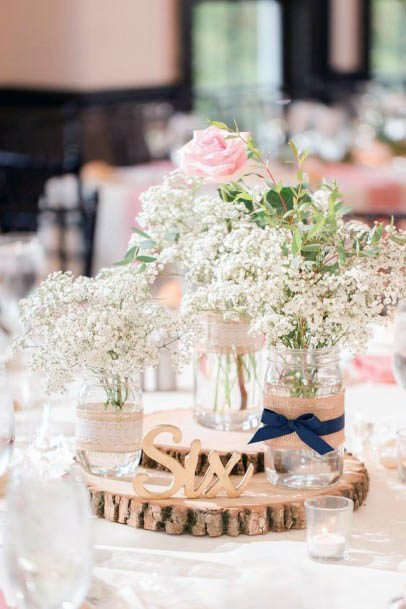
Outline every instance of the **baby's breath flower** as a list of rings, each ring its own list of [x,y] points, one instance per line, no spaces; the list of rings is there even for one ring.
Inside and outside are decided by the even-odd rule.
[[[102,269],[96,278],[79,277],[75,279],[71,273],[58,272],[50,275],[28,299],[21,302],[21,317],[25,334],[16,342],[16,348],[32,348],[31,366],[33,370],[43,373],[47,380],[47,392],[63,391],[79,371],[86,369],[101,375],[126,377],[134,377],[147,366],[157,366],[160,349],[169,349],[180,365],[189,359],[190,339],[185,321],[178,319],[150,297],[148,277],[135,272],[129,267]]]

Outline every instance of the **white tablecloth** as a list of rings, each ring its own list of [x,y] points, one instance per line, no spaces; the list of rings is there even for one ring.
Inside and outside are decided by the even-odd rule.
[[[117,601],[106,605],[112,609],[122,609],[118,599],[131,609],[140,607],[175,609],[258,609],[269,605],[272,609],[385,609],[392,598],[406,591],[406,487],[398,482],[394,471],[384,469],[370,456],[367,461],[371,479],[370,490],[365,506],[355,513],[350,558],[345,562],[325,565],[313,562],[307,557],[304,530],[253,537],[196,538],[188,535],[172,537],[160,532],[150,532],[94,519],[95,563],[95,576],[116,587]],[[406,426],[406,396],[396,386],[362,385],[347,390],[347,419],[350,427],[357,416],[371,422],[395,421],[397,426]],[[145,412],[192,405],[191,393],[152,393],[145,395]],[[74,406],[61,404],[54,409],[54,427],[73,434]],[[26,413],[19,413],[20,424],[27,417]]]

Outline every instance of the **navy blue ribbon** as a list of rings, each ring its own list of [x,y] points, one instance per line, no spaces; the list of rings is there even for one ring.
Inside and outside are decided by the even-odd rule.
[[[345,421],[344,414],[336,418],[324,421],[322,421],[315,415],[311,413],[307,413],[300,416],[295,419],[289,419],[282,415],[264,408],[261,419],[264,426],[257,430],[249,443],[254,443],[269,440],[288,435],[295,432],[304,443],[321,455],[328,453],[335,449],[319,436],[324,436],[341,431],[344,427]]]

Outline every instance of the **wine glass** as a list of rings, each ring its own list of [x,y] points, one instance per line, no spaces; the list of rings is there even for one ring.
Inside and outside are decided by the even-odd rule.
[[[0,329],[7,340],[20,330],[19,319],[19,299],[26,297],[42,275],[44,264],[43,249],[34,233],[10,233],[5,235],[0,235]]]
[[[404,389],[406,389],[406,299],[403,299],[398,305],[395,317],[394,342],[393,369],[395,378],[398,384]],[[406,609],[406,593],[405,595],[393,600],[390,606],[390,609]]]
[[[14,409],[7,375],[4,366],[0,367],[0,478],[4,474],[9,464],[13,450],[15,435],[15,430]]]
[[[37,473],[31,468],[23,473],[13,476],[9,484],[6,497],[7,523],[4,534],[4,548],[6,572],[6,580],[16,597],[17,606],[22,609],[78,609],[85,598],[91,578],[91,527],[89,499],[85,486],[70,475],[54,478]]]
[[[399,303],[395,317],[394,342],[393,369],[395,378],[398,384],[404,389],[406,389],[406,298]]]

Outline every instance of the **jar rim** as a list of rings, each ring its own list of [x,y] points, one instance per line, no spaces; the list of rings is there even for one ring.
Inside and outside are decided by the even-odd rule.
[[[141,385],[141,372],[136,370],[134,372],[132,375],[124,376],[125,375],[111,373],[109,374],[103,373],[103,371],[98,372],[87,369],[82,371],[80,375],[81,381],[90,384],[97,386],[105,386],[101,380],[102,375],[110,382],[118,377],[119,377],[121,381],[129,383],[136,387]]]
[[[309,510],[315,510],[313,511],[332,513],[341,512],[350,510],[348,509],[353,509],[354,504],[353,500],[347,497],[336,495],[319,495],[321,496],[312,497],[305,499],[305,508]],[[331,506],[329,507],[322,503],[327,503],[331,500],[334,500],[335,506]]]

